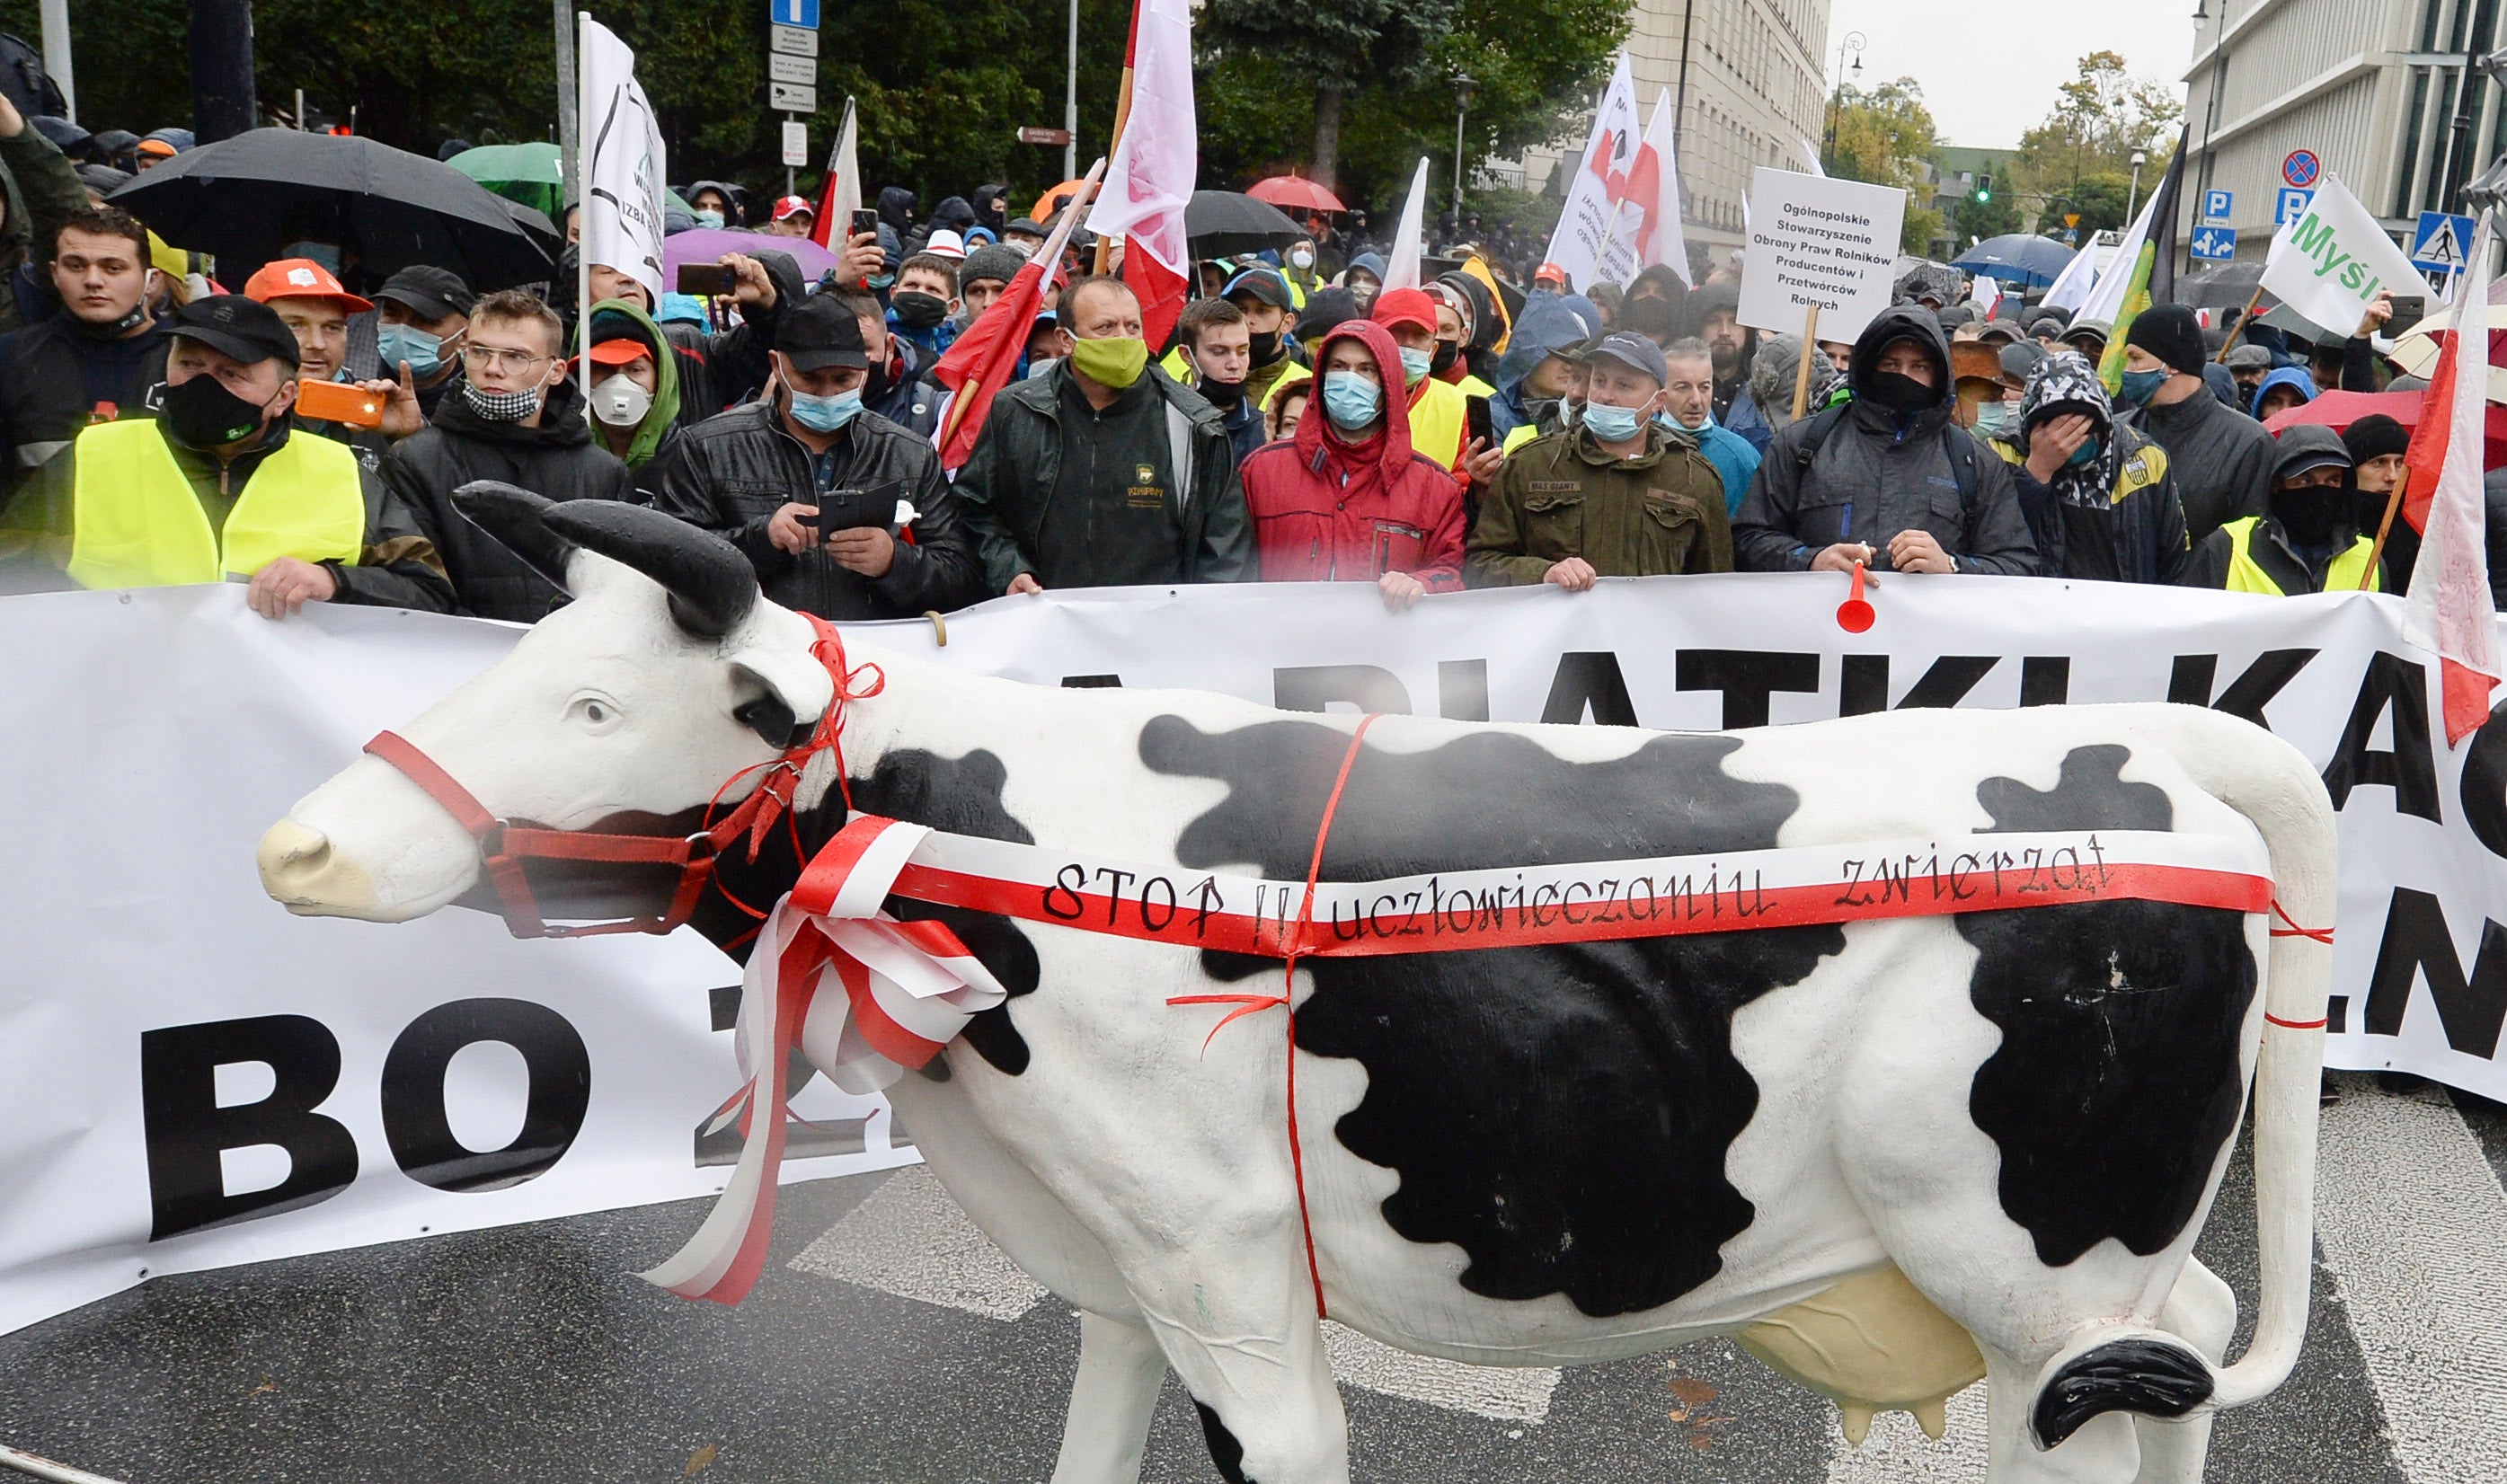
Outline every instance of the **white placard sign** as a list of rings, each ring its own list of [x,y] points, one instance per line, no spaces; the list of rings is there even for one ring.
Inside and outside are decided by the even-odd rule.
[[[1821,308],[1818,339],[1851,341],[1890,301],[1906,201],[1904,190],[1763,167],[1755,169],[1750,199],[1749,242],[1744,258],[1738,316],[1742,324],[1762,330],[1799,334],[1813,303]]]

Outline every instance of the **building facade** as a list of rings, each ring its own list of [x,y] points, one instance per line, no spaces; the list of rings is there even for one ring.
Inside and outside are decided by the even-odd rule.
[[[2391,230],[2403,235],[2424,209],[2464,210],[2461,192],[2507,145],[2507,114],[2496,89],[2467,62],[2500,46],[2501,0],[2201,0],[2194,55],[2187,71],[2190,155],[2180,239],[2191,231],[2203,190],[2230,190],[2239,258],[2261,257],[2273,234],[2284,162],[2294,150],[2308,150]],[[2455,127],[2465,82],[2470,83],[2470,127]]]
[[[1687,202],[1683,228],[1690,242],[1722,251],[1739,248],[1745,241],[1742,205],[1756,165],[1801,171],[1815,168],[1829,90],[1822,59],[1828,49],[1830,0],[1635,0],[1627,47],[1641,116],[1650,122],[1659,97],[1684,100],[1678,163]],[[1484,165],[1483,173],[1542,191],[1561,157],[1562,148],[1530,151],[1520,166]],[[1562,144],[1570,152],[1581,143],[1580,135]]]

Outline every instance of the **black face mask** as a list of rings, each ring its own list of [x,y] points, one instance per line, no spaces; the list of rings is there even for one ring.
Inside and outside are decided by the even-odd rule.
[[[861,389],[862,399],[865,405],[875,404],[883,398],[889,388],[889,371],[887,361],[872,362],[867,369],[865,381]]]
[[[1556,416],[1563,399],[1555,397],[1542,398],[1526,398],[1522,400],[1527,422],[1537,427],[1550,424]]]
[[[1224,381],[1203,379],[1196,384],[1196,390],[1216,408],[1225,411],[1233,408],[1244,400],[1246,389],[1244,381]]]
[[[1281,352],[1282,337],[1280,331],[1250,335],[1249,344],[1252,363],[1258,365],[1268,364],[1277,359]]]
[[[930,329],[941,323],[947,313],[946,302],[936,296],[917,291],[906,291],[892,295],[890,305],[901,328],[918,331]]]
[[[112,322],[92,323],[64,315],[74,330],[93,340],[102,341],[118,340],[148,321],[153,312],[147,296],[143,294],[141,301],[124,315]]]
[[[2275,490],[2271,497],[2271,513],[2295,545],[2319,547],[2332,539],[2339,518],[2351,502],[2354,492],[2344,487],[2309,487]]]
[[[1912,378],[1894,372],[1877,372],[1871,377],[1869,390],[1865,393],[1873,403],[1893,413],[1904,415],[1916,413],[1932,407],[1937,400],[1934,388]]]
[[[1431,360],[1431,375],[1441,375],[1451,369],[1460,355],[1460,344],[1439,340]]]
[[[263,425],[264,407],[245,400],[226,388],[214,375],[201,373],[179,384],[161,385],[162,419],[179,444],[200,452],[240,441],[258,431]]]

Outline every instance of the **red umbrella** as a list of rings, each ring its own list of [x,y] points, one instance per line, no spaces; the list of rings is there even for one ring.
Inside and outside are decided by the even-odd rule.
[[[1245,194],[1284,210],[1300,209],[1337,213],[1347,209],[1338,198],[1318,183],[1295,175],[1269,177],[1251,187]]]
[[[2322,393],[2310,402],[2279,412],[2263,424],[2276,437],[2288,428],[2301,425],[2321,425],[2341,433],[2356,420],[2375,414],[2387,415],[2408,429],[2417,426],[2424,402],[2420,391],[2369,393],[2336,390]],[[2507,466],[2507,405],[2492,403],[2487,409],[2484,465],[2489,470]]]

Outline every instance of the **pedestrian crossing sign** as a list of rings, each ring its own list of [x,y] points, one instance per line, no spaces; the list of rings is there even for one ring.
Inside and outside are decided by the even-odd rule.
[[[2424,210],[2419,216],[2410,256],[2415,267],[2433,272],[2451,272],[2463,269],[2475,227],[2472,217]]]

